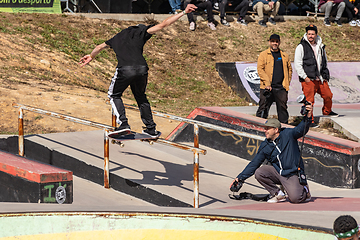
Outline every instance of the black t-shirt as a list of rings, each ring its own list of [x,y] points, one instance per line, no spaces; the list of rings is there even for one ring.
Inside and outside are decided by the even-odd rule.
[[[271,87],[277,89],[282,89],[283,87],[282,83],[284,78],[283,64],[282,59],[280,52],[280,51],[276,52],[271,52],[273,56],[274,60],[273,76],[272,81]]]
[[[141,24],[129,27],[123,30],[110,39],[105,42],[108,45],[113,49],[116,55],[118,63],[117,67],[126,66],[147,65],[146,61],[143,56],[143,47],[146,42],[151,38],[152,34],[147,33],[147,30],[154,25],[150,25],[148,26]]]

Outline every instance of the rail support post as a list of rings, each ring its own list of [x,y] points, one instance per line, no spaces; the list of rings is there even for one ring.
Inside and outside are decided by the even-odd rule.
[[[115,116],[114,112],[112,108],[112,127],[114,127],[115,128],[117,123],[116,122],[116,114]]]
[[[193,164],[194,172],[194,208],[199,208],[199,153],[196,151],[194,151],[194,166]],[[196,124],[194,124],[194,146],[195,148],[199,148],[199,126]]]
[[[110,188],[109,181],[109,140],[108,136],[109,130],[105,129],[104,132],[104,188]]]
[[[18,151],[20,156],[24,156],[24,140],[23,117],[23,110],[20,106],[18,114],[18,128],[19,132],[18,139]]]

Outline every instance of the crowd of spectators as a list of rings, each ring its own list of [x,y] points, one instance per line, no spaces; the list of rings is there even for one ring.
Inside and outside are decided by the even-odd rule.
[[[281,4],[280,0],[202,0],[168,0],[172,10],[171,13],[176,14],[181,12],[190,3],[198,7],[197,12],[201,11],[206,12],[209,28],[216,31],[216,24],[213,16],[214,12],[220,15],[220,23],[224,26],[230,26],[230,24],[226,18],[226,13],[230,12],[238,15],[236,23],[247,26],[247,23],[244,16],[250,11],[257,14],[259,19],[258,23],[260,26],[267,27],[267,23],[274,25],[276,25],[275,18],[278,14]],[[346,17],[350,26],[360,26],[360,15],[359,11],[360,5],[360,0],[320,0],[319,3],[318,12],[324,15],[324,24],[327,26],[331,26],[330,17],[334,14],[334,18],[333,22],[338,26],[342,26],[341,17]],[[194,13],[192,13],[187,16],[189,21],[190,30],[194,31],[196,28],[196,24],[194,18]],[[267,19],[265,18],[264,14],[268,15]]]

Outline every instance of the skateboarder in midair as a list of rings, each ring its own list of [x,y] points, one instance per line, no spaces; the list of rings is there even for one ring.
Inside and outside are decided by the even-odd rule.
[[[172,24],[185,15],[195,10],[197,7],[190,3],[183,12],[169,17],[162,22],[156,25],[147,25],[140,24],[126,28],[107,41],[95,47],[91,53],[81,58],[79,63],[82,67],[91,61],[103,50],[110,47],[114,50],[118,63],[114,76],[112,77],[110,86],[108,91],[108,95],[113,111],[116,116],[116,121],[119,125],[113,133],[130,133],[130,127],[125,112],[125,108],[121,97],[126,88],[130,85],[133,94],[139,107],[141,118],[146,127],[142,132],[155,138],[158,137],[158,131],[156,131],[156,125],[153,119],[151,108],[146,96],[145,92],[148,80],[148,66],[143,55],[143,47],[153,34]]]

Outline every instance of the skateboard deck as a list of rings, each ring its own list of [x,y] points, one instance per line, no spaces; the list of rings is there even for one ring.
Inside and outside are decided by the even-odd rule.
[[[117,144],[121,146],[122,148],[124,145],[125,144],[121,142],[132,140],[137,140],[146,141],[150,143],[148,144],[152,144],[161,136],[161,132],[157,132],[159,133],[157,137],[155,138],[150,137],[149,135],[135,132],[130,132],[130,134],[114,136],[111,136],[110,134],[107,136],[113,140],[111,141],[113,144]]]

